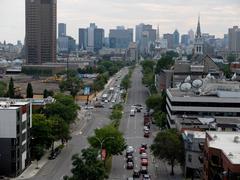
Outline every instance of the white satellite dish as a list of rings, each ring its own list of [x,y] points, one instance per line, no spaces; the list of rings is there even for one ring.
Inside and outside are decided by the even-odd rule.
[[[236,80],[237,76],[237,74],[235,72],[231,79],[232,81]]]
[[[206,77],[207,79],[211,79],[212,78],[210,72]]]
[[[189,76],[187,76],[184,81],[186,83],[191,81],[191,77]]]
[[[182,83],[180,86],[180,90],[184,92],[185,92],[189,91],[192,87],[191,83]]]
[[[192,82],[192,86],[195,88],[199,88],[202,87],[203,83],[204,82],[200,79],[197,79]]]

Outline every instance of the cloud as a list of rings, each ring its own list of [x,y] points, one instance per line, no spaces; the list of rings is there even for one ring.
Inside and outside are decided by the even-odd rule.
[[[227,33],[229,27],[235,25],[239,25],[240,19],[240,4],[239,0],[176,0],[58,0],[58,22],[63,22],[67,24],[67,33],[77,39],[77,32],[79,27],[87,27],[90,22],[95,22],[100,27],[104,28],[107,33],[109,29],[119,25],[123,25],[134,28],[136,24],[138,24],[142,22],[152,24],[156,27],[159,23],[161,33],[172,32],[177,28],[181,33],[185,33],[191,28],[195,30],[196,26],[198,13],[201,13],[201,24],[203,32],[208,32],[211,34],[215,34],[219,37],[222,37],[224,33]],[[18,39],[24,40],[25,33],[25,19],[24,15],[25,11],[25,0],[0,0],[0,20],[1,24],[0,29],[0,41],[6,40],[14,42]]]

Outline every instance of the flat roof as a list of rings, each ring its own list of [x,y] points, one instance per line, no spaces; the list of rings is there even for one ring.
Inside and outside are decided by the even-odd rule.
[[[207,134],[213,139],[209,141],[208,142],[208,146],[213,148],[220,149],[231,162],[233,164],[240,164],[240,132],[223,132],[211,131],[207,131]],[[235,138],[237,137],[239,138],[239,142],[234,142],[234,138]]]
[[[187,137],[189,134],[193,135],[193,138],[198,139],[204,139],[206,135],[206,132],[204,131],[199,131],[189,130],[185,130],[184,133]]]

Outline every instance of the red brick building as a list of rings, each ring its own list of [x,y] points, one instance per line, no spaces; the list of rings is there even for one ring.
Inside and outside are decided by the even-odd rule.
[[[206,180],[240,180],[240,132],[222,132],[210,131],[206,133],[206,136],[204,150],[204,162],[203,179]]]

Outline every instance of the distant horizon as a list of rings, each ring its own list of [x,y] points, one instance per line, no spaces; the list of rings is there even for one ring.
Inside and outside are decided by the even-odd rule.
[[[58,0],[57,19],[57,23],[65,23],[67,26],[67,35],[71,36],[78,41],[78,28],[87,28],[91,22],[95,22],[98,27],[105,29],[105,37],[108,37],[109,29],[113,29],[117,26],[125,26],[125,28],[133,28],[135,32],[135,26],[141,23],[154,25],[152,26],[155,30],[159,24],[161,36],[166,33],[173,33],[175,29],[178,29],[180,35],[185,34],[191,29],[196,33],[197,22],[199,12],[201,17],[201,29],[202,33],[208,33],[217,37],[215,38],[223,38],[224,34],[228,34],[228,28],[235,26],[240,26],[240,4],[239,0],[210,0],[203,0],[200,2],[197,0],[192,0],[186,3],[184,0],[169,0],[167,3],[166,0],[91,0],[91,4],[86,0]],[[7,41],[5,42],[15,44],[19,39],[23,43],[25,35],[25,0],[1,0],[0,13],[0,42]]]

